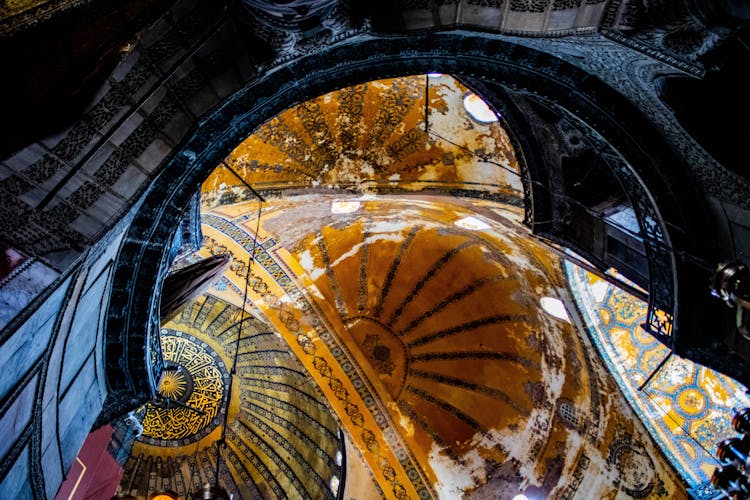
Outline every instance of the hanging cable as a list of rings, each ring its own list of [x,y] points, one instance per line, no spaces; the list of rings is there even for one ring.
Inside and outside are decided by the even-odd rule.
[[[714,456],[712,452],[705,447],[696,437],[692,435],[687,425],[681,423],[650,394],[648,390],[645,391],[648,401],[661,411],[665,418],[671,420],[675,426],[683,431],[686,437],[692,441],[715,462],[719,463],[719,460]]]
[[[222,452],[226,450],[226,434],[234,379],[238,362],[240,345],[245,321],[248,315],[246,309],[248,302],[249,281],[251,274],[252,265],[254,261],[257,248],[257,242],[262,211],[262,205],[265,199],[258,193],[236,172],[224,161],[222,161],[225,167],[231,171],[258,199],[258,207],[256,219],[256,225],[253,237],[253,245],[249,256],[245,278],[243,301],[240,310],[240,318],[238,324],[238,331],[235,342],[235,347],[231,369],[230,368],[229,386],[226,399],[224,406],[224,418],[222,426],[221,435],[217,443],[217,456],[214,483],[215,487],[219,488],[219,478],[222,455]]]
[[[431,130],[426,130],[429,134],[462,150],[467,152],[485,162],[501,168],[506,171],[516,176],[520,179],[521,177],[521,173],[487,157],[483,155],[481,155],[467,147],[454,142],[450,140]]]
[[[425,76],[425,91],[424,96],[425,102],[424,111],[425,127],[425,131],[428,135],[430,133],[429,120],[429,76],[428,72]]]
[[[251,191],[253,195],[257,197],[261,203],[266,201],[247,181],[228,164],[226,160],[222,160],[221,164],[226,168],[247,188]]]

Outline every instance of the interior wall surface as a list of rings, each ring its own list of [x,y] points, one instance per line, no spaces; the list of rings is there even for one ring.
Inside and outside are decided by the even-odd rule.
[[[103,86],[82,118],[60,133],[32,144],[4,160],[0,169],[0,231],[20,250],[39,257],[64,274],[38,299],[32,302],[0,333],[0,363],[4,375],[0,384],[0,425],[4,438],[0,450],[0,497],[17,498],[54,494],[110,390],[127,387],[122,368],[132,369],[133,394],[147,394],[144,348],[129,350],[124,346],[143,346],[152,304],[158,291],[156,282],[175,224],[202,180],[226,154],[260,124],[292,105],[340,87],[372,79],[431,71],[478,77],[493,75],[500,82],[564,102],[593,125],[610,132],[611,141],[630,139],[641,145],[643,176],[664,186],[663,172],[670,181],[658,203],[668,202],[672,193],[695,213],[704,205],[702,190],[739,208],[734,218],[742,221],[749,201],[741,196],[746,186],[719,168],[682,157],[696,150],[682,131],[663,126],[652,105],[634,97],[639,88],[626,85],[616,93],[611,75],[616,64],[606,56],[587,58],[592,53],[626,54],[635,73],[649,57],[595,35],[574,50],[565,42],[524,39],[459,30],[385,37],[359,28],[301,49],[270,71],[255,60],[244,27],[205,3],[182,2],[141,36]],[[145,200],[128,232],[117,260],[115,237],[93,248],[141,197]],[[679,213],[675,220],[692,224],[706,219]],[[118,346],[118,350],[103,349],[105,341]],[[28,215],[22,224],[17,221],[20,212]],[[720,224],[726,224],[726,216],[716,216]],[[678,169],[688,164],[688,175]],[[693,180],[697,189],[684,187]]]
[[[105,320],[115,258],[124,231],[121,229],[92,248],[68,271],[22,313],[22,321],[13,323],[3,331],[0,346],[0,431],[3,437],[0,443],[0,498],[53,498],[68,472],[102,408],[107,392],[103,352]]]

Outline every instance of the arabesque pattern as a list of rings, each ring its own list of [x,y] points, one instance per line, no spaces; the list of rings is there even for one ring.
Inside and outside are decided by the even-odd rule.
[[[591,337],[624,393],[664,452],[691,486],[697,486],[708,480],[717,464],[714,453],[717,442],[735,435],[730,426],[732,410],[750,405],[750,399],[741,385],[731,379],[712,370],[673,355],[643,388],[639,389],[670,353],[669,349],[642,329],[646,314],[646,303],[567,262],[565,266],[568,281]]]

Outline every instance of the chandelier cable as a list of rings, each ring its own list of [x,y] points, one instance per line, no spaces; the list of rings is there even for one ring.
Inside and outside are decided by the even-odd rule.
[[[258,193],[247,183],[224,161],[222,163],[236,176],[240,179],[243,183],[258,199],[258,207],[256,219],[256,225],[253,237],[253,243],[251,252],[249,256],[245,278],[243,301],[240,311],[240,319],[238,323],[238,331],[235,342],[235,347],[232,364],[230,371],[229,384],[226,400],[224,405],[225,409],[221,435],[217,443],[217,456],[214,483],[218,488],[222,453],[226,446],[225,440],[229,414],[234,378],[239,355],[240,343],[242,336],[245,320],[248,315],[246,309],[248,298],[249,281],[251,274],[252,265],[255,259],[261,214],[262,214],[262,206],[265,199]]]

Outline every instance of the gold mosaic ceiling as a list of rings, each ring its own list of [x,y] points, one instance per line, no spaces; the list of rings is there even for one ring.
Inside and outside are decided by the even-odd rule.
[[[235,385],[230,403],[226,439],[227,447],[222,451],[221,482],[238,498],[334,498],[329,483],[332,477],[341,475],[336,456],[343,445],[339,439],[337,424],[327,408],[321,392],[310,380],[284,341],[263,323],[253,318],[243,320],[241,335],[239,307],[212,295],[206,295],[188,304],[176,318],[162,327],[163,354],[168,366],[178,366],[182,369],[172,382],[173,396],[184,405],[161,408],[149,403],[134,413],[143,426],[143,433],[134,443],[130,457],[125,463],[120,490],[144,497],[150,492],[166,489],[177,491],[183,498],[214,478],[217,457],[216,442],[219,438],[224,417],[223,407],[230,379]],[[241,337],[236,375],[231,380],[229,375],[239,333]]]
[[[359,498],[459,498],[511,498],[519,493],[556,498],[647,497],[685,498],[684,485],[660,454],[588,343],[570,324],[544,315],[538,305],[541,296],[565,296],[559,262],[530,238],[528,230],[519,223],[521,194],[517,163],[508,136],[499,123],[482,123],[469,117],[460,102],[468,91],[450,76],[430,78],[428,113],[425,121],[425,76],[384,80],[334,92],[284,112],[247,139],[227,158],[227,163],[257,189],[272,197],[260,210],[250,191],[223,165],[203,183],[203,257],[229,252],[234,262],[207,298],[191,306],[169,329],[191,324],[190,336],[208,328],[216,336],[214,304],[241,304],[245,280],[257,331],[272,333],[276,353],[248,364],[257,376],[243,376],[242,403],[233,400],[230,409],[234,442],[227,481],[248,497],[325,496],[332,492],[320,479],[337,474],[330,461],[337,448],[327,441],[326,458],[317,462],[322,472],[303,478],[303,462],[278,453],[270,442],[294,441],[276,423],[300,417],[285,412],[303,404],[279,405],[273,400],[289,401],[299,388],[317,405],[316,415],[340,426],[354,451],[347,456],[347,469],[369,468],[369,480],[345,486]],[[182,485],[211,473],[213,433],[193,445],[156,450],[141,442],[133,453],[164,469],[156,456],[186,454]],[[296,457],[313,457],[321,440],[309,435],[307,441],[296,436]],[[126,479],[142,477],[144,472],[126,468]],[[324,417],[323,400],[336,417]],[[308,419],[297,428],[313,430]],[[462,198],[455,195],[487,197],[491,200]]]
[[[546,316],[538,306],[540,296],[559,296],[563,282],[557,261],[530,239],[519,221],[519,209],[491,202],[430,195],[415,196],[317,195],[275,198],[263,208],[252,278],[252,301],[292,348],[322,390],[381,488],[389,497],[510,498],[519,493],[554,497],[602,498],[621,491],[641,497],[685,497],[682,483],[655,447],[590,346],[570,324]],[[231,252],[236,261],[247,262],[256,225],[257,202],[219,206],[203,214],[203,229],[207,244],[202,255]],[[226,275],[239,292],[241,275]],[[373,487],[371,498],[380,498]]]
[[[469,116],[462,106],[463,98],[471,92],[449,75],[419,76],[376,81],[327,94],[290,109],[263,125],[235,149],[226,160],[228,164],[258,190],[322,187],[333,188],[357,188],[381,191],[398,190],[466,190],[517,201],[521,187],[515,155],[507,133],[499,123],[481,123]],[[247,194],[237,178],[223,167],[219,167],[203,185],[204,201],[208,206],[241,198]],[[430,102],[425,113],[425,95]]]

